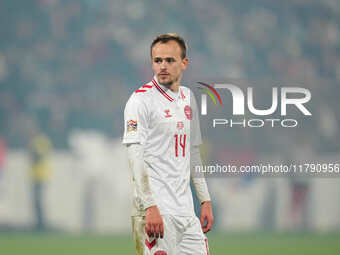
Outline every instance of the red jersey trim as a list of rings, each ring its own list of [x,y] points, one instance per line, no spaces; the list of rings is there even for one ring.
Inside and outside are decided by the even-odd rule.
[[[136,93],[141,92],[146,92],[146,90],[139,89],[135,91]]]
[[[142,88],[152,88],[152,85],[143,85]]]
[[[206,253],[208,255],[210,255],[208,246],[207,239],[205,239]]]
[[[153,86],[154,85],[149,85],[145,84],[139,89],[138,89],[135,91],[136,93],[141,92],[146,92],[148,88],[152,88]],[[147,88],[145,89],[142,88]]]
[[[172,102],[174,99],[167,94],[157,83],[153,78],[152,81],[152,82],[161,94],[164,94],[162,95],[168,99],[168,100]]]

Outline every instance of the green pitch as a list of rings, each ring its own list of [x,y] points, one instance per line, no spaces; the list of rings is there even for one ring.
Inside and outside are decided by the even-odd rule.
[[[212,234],[208,234],[211,255],[223,255],[227,254],[234,255],[315,255],[335,255],[340,254],[340,234],[323,235],[301,234],[277,234],[263,233],[241,234]],[[0,254],[21,255],[89,255],[97,254],[102,255],[135,254],[132,240],[130,236],[109,236],[87,235],[53,234],[37,234],[27,233],[21,234],[4,232],[0,234]]]

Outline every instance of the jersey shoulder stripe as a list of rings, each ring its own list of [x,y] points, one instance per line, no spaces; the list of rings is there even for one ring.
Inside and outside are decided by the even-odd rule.
[[[152,85],[148,85],[146,84],[141,87],[143,88],[152,88]]]
[[[146,90],[141,89],[137,89],[135,92],[137,93],[142,92],[146,92]]]
[[[150,82],[146,84],[145,84],[135,91],[135,93],[139,93],[146,92],[151,88],[153,87],[152,83]]]

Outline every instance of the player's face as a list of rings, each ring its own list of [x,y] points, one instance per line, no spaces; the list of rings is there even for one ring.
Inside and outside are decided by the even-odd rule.
[[[176,41],[171,40],[166,43],[158,42],[152,49],[152,67],[155,74],[160,84],[168,87],[175,83],[179,82],[182,76],[182,72],[186,69],[188,62],[187,58],[182,59],[181,54],[181,49],[179,45]]]

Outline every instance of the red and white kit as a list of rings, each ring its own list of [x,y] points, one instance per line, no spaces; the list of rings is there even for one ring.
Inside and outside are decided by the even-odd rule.
[[[123,144],[142,144],[144,151],[143,155],[144,167],[147,171],[154,202],[158,207],[164,221],[164,239],[149,239],[145,233],[145,207],[134,186],[133,213],[133,228],[137,249],[140,254],[169,254],[209,254],[207,240],[202,231],[200,223],[194,212],[193,200],[190,185],[190,164],[192,148],[198,147],[201,143],[201,136],[196,102],[192,93],[189,88],[181,86],[177,94],[158,83],[155,76],[152,81],[142,86],[131,95],[125,107],[124,118],[125,127],[123,140]]]

